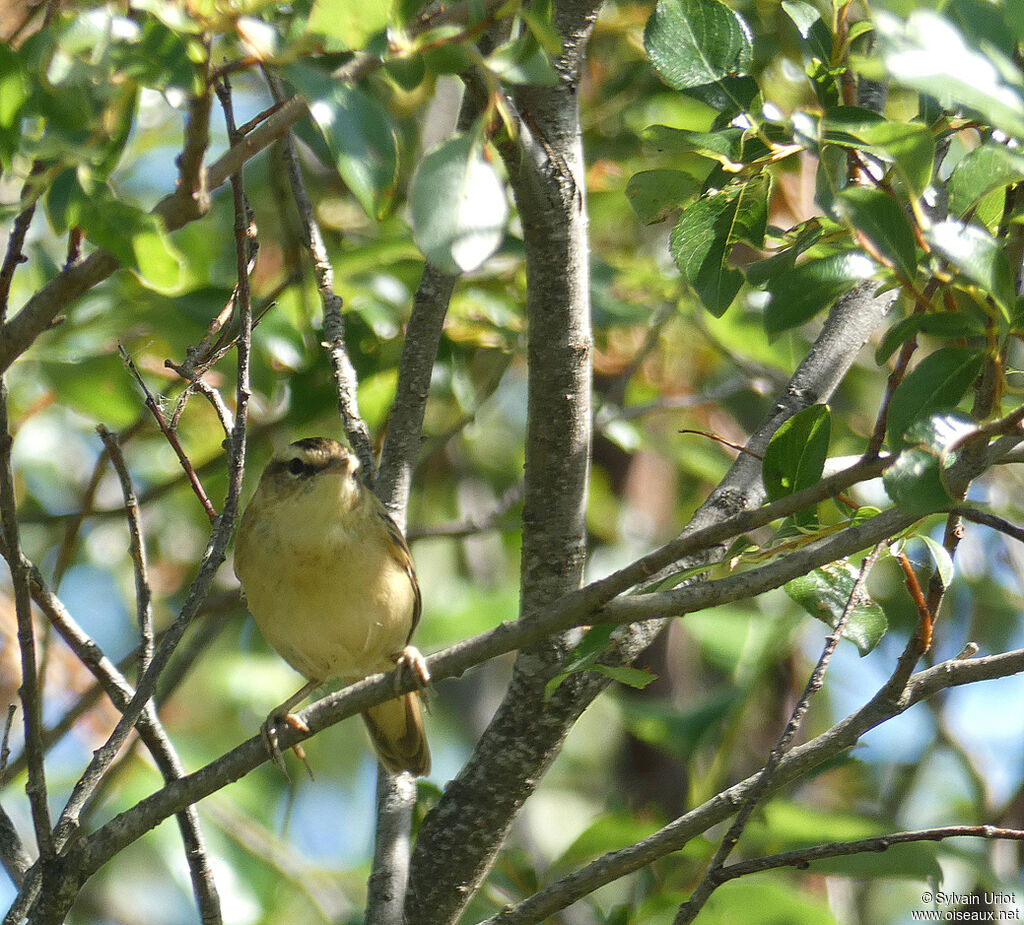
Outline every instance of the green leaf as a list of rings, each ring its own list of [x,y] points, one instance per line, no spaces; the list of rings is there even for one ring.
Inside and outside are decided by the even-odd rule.
[[[632,735],[644,742],[666,753],[687,760],[703,741],[726,721],[743,699],[743,691],[735,687],[727,687],[680,708],[673,704],[622,698],[620,703],[623,714],[623,723]]]
[[[821,123],[827,140],[842,146],[864,150],[894,164],[915,195],[919,197],[930,183],[935,157],[935,143],[931,132],[925,125],[887,120],[867,110],[857,107],[842,106],[830,110]]]
[[[965,225],[955,221],[948,221],[937,224],[924,234],[934,250],[971,282],[981,288],[983,296],[991,296],[1008,322],[1015,307],[1016,301],[1015,283],[1009,263],[997,241],[984,229],[976,225]]]
[[[128,426],[137,420],[142,409],[142,401],[127,375],[122,361],[117,355],[111,353],[96,356],[80,357],[69,356],[57,361],[43,360],[39,361],[41,379],[52,387],[60,397],[60,402],[93,421],[103,423],[112,428],[120,429]]]
[[[891,327],[884,335],[876,351],[875,360],[880,365],[886,362],[893,353],[915,334],[922,333],[947,340],[984,334],[984,326],[980,319],[963,312],[936,312],[934,313],[916,313],[902,319]]]
[[[487,66],[500,78],[509,83],[545,86],[554,86],[559,79],[550,59],[533,34],[528,31],[496,49],[486,60]]]
[[[114,255],[124,266],[134,271],[149,288],[159,292],[174,292],[179,284],[183,257],[172,244],[160,219],[156,216],[115,198],[105,185],[100,184],[87,194],[80,190],[77,210],[78,220],[90,241]]]
[[[356,88],[335,80],[311,67],[295,64],[285,69],[286,75],[306,101],[313,119],[322,134],[336,169],[365,212],[372,218],[381,218],[389,212],[395,194],[398,166],[397,143],[391,116],[375,98]]]
[[[336,51],[362,49],[372,37],[387,27],[392,9],[392,4],[383,0],[368,3],[363,0],[315,0],[308,21],[307,32],[333,39],[331,50]]]
[[[990,47],[980,50],[972,46],[949,20],[929,9],[914,9],[904,22],[880,9],[875,17],[879,56],[885,71],[897,83],[935,97],[945,109],[969,108],[980,114],[983,121],[1017,138],[1024,138],[1024,89],[1018,68],[995,48]]]
[[[922,541],[928,550],[940,578],[944,586],[948,587],[953,579],[954,567],[952,558],[948,550],[940,543],[926,534],[917,534],[916,539]]]
[[[882,255],[890,260],[906,277],[913,277],[916,269],[916,251],[914,237],[905,212],[893,197],[877,189],[853,185],[842,190],[835,198],[835,210],[852,228],[864,234],[875,246]]]
[[[708,310],[716,316],[722,316],[743,284],[743,274],[728,265],[728,259],[734,244],[743,239],[757,246],[762,242],[766,226],[769,185],[767,178],[760,177],[746,184],[730,186],[724,190],[712,192],[684,210],[670,237],[670,251],[684,278],[696,292]]]
[[[822,567],[787,583],[784,589],[793,600],[811,615],[834,628],[838,624],[853,591],[860,569],[845,559]],[[887,621],[884,611],[862,591],[860,599],[851,613],[842,633],[843,637],[854,643],[862,656],[867,655],[878,643],[887,630]]]
[[[821,477],[827,456],[831,432],[831,416],[828,406],[819,404],[803,409],[784,422],[771,438],[765,450],[762,465],[762,476],[769,501],[773,501],[815,484]],[[812,522],[816,519],[814,509],[797,514],[797,522]]]
[[[469,272],[480,266],[500,245],[503,240],[508,207],[504,186],[489,160],[484,157],[482,144],[473,135],[459,135],[443,142],[425,156],[412,180],[411,193],[411,208],[414,240],[427,259],[444,272],[454,274]]]
[[[786,236],[784,244],[771,256],[747,265],[743,270],[749,284],[761,287],[774,277],[792,269],[797,258],[821,238],[823,231],[820,219],[813,218],[791,230]]]
[[[968,153],[953,169],[948,185],[950,212],[962,218],[968,210],[993,190],[1024,180],[1024,154],[993,141],[987,141]]]
[[[742,151],[744,131],[736,127],[728,127],[712,132],[700,132],[660,125],[650,125],[644,131],[643,136],[646,144],[657,151],[673,154],[693,153],[711,159],[728,166],[740,163],[743,156]]]
[[[653,833],[659,826],[653,821],[639,818],[639,814],[612,811],[601,813],[594,823],[584,830],[551,866],[558,870],[574,870],[591,860],[624,845],[633,843]]]
[[[900,509],[914,516],[923,516],[946,508],[956,500],[947,485],[946,472],[956,461],[958,454],[954,447],[977,429],[975,422],[963,416],[955,414],[934,414],[920,420],[907,431],[906,438],[911,447],[903,450],[883,475],[884,486],[889,496]]]
[[[746,75],[752,62],[752,38],[748,26],[739,14],[717,0],[660,0],[645,29],[644,43],[649,59],[662,78],[674,89],[681,90],[719,82],[726,78]]]
[[[646,224],[654,224],[663,221],[676,209],[690,199],[700,186],[699,181],[691,175],[682,171],[666,169],[656,169],[638,172],[632,176],[626,185],[625,194],[638,218]]]
[[[805,54],[810,58],[826,63],[831,61],[833,53],[833,44],[831,32],[824,22],[818,9],[804,0],[783,0],[782,7],[797,28],[802,38]]]
[[[596,661],[609,645],[614,627],[610,625],[600,625],[589,628],[567,660],[565,668],[545,685],[544,699],[548,700],[567,677],[582,671],[594,670],[635,689],[643,689],[657,677],[648,671],[624,666],[610,666],[601,664]]]
[[[656,675],[646,670],[623,666],[610,666],[599,664],[592,664],[589,668],[605,675],[619,683],[624,684],[635,689],[642,689],[657,679]]]
[[[23,106],[31,94],[31,82],[17,53],[7,43],[0,43],[0,129],[9,130],[14,126]]]
[[[913,441],[907,433],[913,423],[937,413],[953,410],[980,373],[985,356],[977,350],[959,346],[947,346],[937,350],[922,360],[902,381],[893,394],[888,412],[887,429],[888,445],[895,451]]]
[[[764,324],[767,333],[774,335],[803,323],[828,306],[858,283],[871,277],[878,267],[860,251],[849,251],[806,261],[794,268],[780,274],[770,281],[767,288],[768,300],[765,307]]]

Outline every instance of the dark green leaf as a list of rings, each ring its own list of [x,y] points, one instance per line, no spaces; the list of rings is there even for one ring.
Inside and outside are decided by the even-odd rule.
[[[766,178],[761,177],[748,183],[709,194],[684,210],[670,237],[670,250],[678,268],[711,313],[719,317],[728,308],[743,282],[742,273],[728,265],[728,259],[734,244],[741,240],[760,246],[766,226],[769,183]]]
[[[742,700],[743,690],[731,687],[712,694],[696,703],[691,703],[683,708],[670,704],[622,698],[623,723],[629,731],[640,740],[671,755],[688,759],[705,738],[726,721]]]
[[[735,127],[729,127],[713,132],[700,132],[668,127],[663,125],[651,125],[644,130],[645,143],[656,150],[675,154],[692,153],[715,160],[727,165],[739,164],[743,156],[742,151],[744,136],[743,130]]]
[[[946,221],[935,225],[926,232],[926,237],[933,249],[972,283],[981,288],[983,295],[991,296],[1008,322],[1016,304],[1015,282],[1009,263],[997,241],[984,229],[975,225],[966,225],[953,221]]]
[[[792,269],[797,258],[821,238],[823,232],[819,219],[811,219],[799,226],[795,236],[787,235],[787,240],[792,236],[792,240],[772,256],[749,264],[744,271],[747,281],[754,286],[762,286],[774,277]]]
[[[699,187],[699,181],[691,175],[681,171],[666,169],[654,169],[640,172],[632,176],[626,185],[625,194],[637,216],[643,223],[652,224],[663,221],[676,209],[690,199]]]
[[[879,39],[879,57],[884,68],[895,81],[915,90],[932,95],[947,109],[969,108],[979,113],[984,121],[1015,137],[1024,137],[1024,90],[1018,68],[995,48],[978,49],[972,46],[949,20],[933,10],[915,8],[904,21],[882,11],[876,17],[876,34]]]
[[[532,33],[528,31],[496,49],[486,60],[487,66],[499,77],[508,83],[553,86],[558,81],[558,76],[547,54]]]
[[[818,9],[804,0],[783,0],[782,7],[796,26],[803,40],[805,54],[810,58],[826,63],[831,61],[833,53],[833,44],[831,32],[824,22]]]
[[[152,289],[162,292],[174,291],[179,282],[182,257],[171,242],[159,218],[114,197],[105,185],[101,184],[80,197],[77,206],[77,217],[89,240],[113,254],[123,265],[135,271],[143,282]]]
[[[508,207],[504,186],[490,161],[483,156],[482,144],[471,135],[459,135],[444,141],[425,156],[413,178],[410,197],[414,240],[427,259],[444,272],[454,274],[468,272],[480,266],[500,245],[503,240]]]
[[[919,517],[945,509],[953,501],[943,478],[940,458],[934,453],[918,446],[901,451],[894,463],[885,470],[883,481],[887,494],[899,508],[909,514]]]
[[[947,485],[946,472],[957,459],[956,445],[976,430],[976,424],[968,418],[955,414],[934,414],[919,420],[907,430],[906,437],[909,448],[903,450],[884,474],[883,479],[886,491],[898,507],[910,514],[920,516],[944,509],[956,500]]]
[[[916,251],[914,237],[905,212],[893,197],[877,189],[859,186],[853,186],[842,190],[835,198],[835,210],[850,226],[865,235],[875,246],[882,255],[890,260],[906,277],[913,277],[916,270]]]
[[[1024,180],[1024,154],[992,141],[987,141],[967,154],[955,167],[950,177],[948,186],[950,211],[960,217],[992,190]]]
[[[398,164],[397,143],[390,115],[377,100],[355,87],[333,80],[327,75],[305,65],[293,65],[286,69],[286,75],[309,105],[310,112],[327,145],[335,167],[365,212],[372,218],[380,218],[389,211],[395,192]]]
[[[887,431],[888,445],[895,451],[911,442],[907,432],[914,422],[940,412],[952,411],[979,375],[985,356],[979,351],[959,346],[946,346],[925,357],[907,376],[894,391],[888,412]]]
[[[662,78],[675,89],[682,90],[718,82],[725,78],[746,75],[752,60],[752,41],[749,29],[740,15],[717,0],[660,0],[645,29],[644,42],[649,59]]]
[[[970,336],[977,336],[984,333],[983,323],[977,318],[963,312],[938,312],[936,313],[916,313],[902,319],[891,327],[884,335],[875,355],[876,362],[881,365],[906,341],[921,332],[942,339],[952,339]]]
[[[876,114],[858,107],[843,106],[830,110],[823,119],[822,126],[826,133],[826,139],[833,143],[866,151],[887,162],[892,162],[916,196],[920,196],[930,183],[935,157],[935,143],[931,132],[925,125],[887,120]]]
[[[769,501],[773,501],[814,484],[820,479],[827,456],[831,432],[831,418],[828,405],[813,405],[795,414],[782,424],[772,437],[765,451],[762,463],[763,480]],[[798,516],[797,521],[807,523],[816,520],[813,509]]]
[[[803,323],[825,308],[859,282],[869,278],[877,269],[876,265],[860,251],[851,251],[805,261],[798,266],[779,275],[770,281],[767,288],[768,300],[765,308],[764,323],[767,332],[773,335]]]
[[[838,624],[853,591],[860,570],[847,560],[832,563],[791,581],[785,585],[785,591],[792,599],[810,614],[833,628]],[[860,599],[854,608],[843,630],[843,637],[854,643],[862,656],[868,654],[878,643],[887,630],[887,620],[883,610],[862,591]]]

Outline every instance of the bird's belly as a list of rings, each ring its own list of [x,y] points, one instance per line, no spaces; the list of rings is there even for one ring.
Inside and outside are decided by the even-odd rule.
[[[286,551],[276,558],[274,567],[255,575],[244,576],[246,595],[252,615],[268,643],[303,676],[317,680],[340,677],[352,680],[393,667],[393,657],[402,651],[410,632],[414,602],[412,586],[407,576],[388,557],[374,557],[371,550],[353,550],[342,567],[335,558],[330,564],[307,556],[290,556]]]

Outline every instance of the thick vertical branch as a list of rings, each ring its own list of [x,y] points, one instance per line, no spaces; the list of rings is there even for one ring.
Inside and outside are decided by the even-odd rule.
[[[457,278],[443,273],[428,262],[425,266],[414,298],[401,358],[396,394],[381,455],[376,491],[394,519],[404,528],[412,475],[420,448],[427,397],[444,321]]]
[[[524,87],[517,101],[523,117],[522,147],[509,160],[510,176],[523,227],[528,281],[528,413],[521,578],[523,614],[580,586],[585,556],[584,523],[589,463],[591,415],[591,352],[588,251],[582,151],[578,115],[577,85],[585,47],[598,4],[560,3],[554,20],[565,47],[556,65],[560,78],[554,87]],[[455,921],[491,865],[516,814],[559,749],[573,717],[585,706],[576,700],[581,684],[566,682],[542,711],[544,685],[557,669],[576,635],[566,634],[520,653],[506,697],[471,759],[421,828],[414,854],[406,919],[424,924]]]

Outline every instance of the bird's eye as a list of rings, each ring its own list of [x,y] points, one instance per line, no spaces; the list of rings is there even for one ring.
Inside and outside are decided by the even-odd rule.
[[[289,473],[295,476],[301,475],[305,469],[305,465],[299,457],[293,457],[288,464],[288,469]]]

